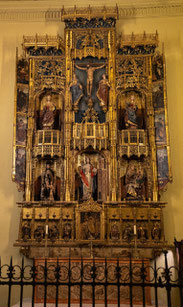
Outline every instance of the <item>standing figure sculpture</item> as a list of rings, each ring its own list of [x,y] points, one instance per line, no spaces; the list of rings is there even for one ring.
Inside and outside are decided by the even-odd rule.
[[[125,114],[125,125],[127,129],[136,129],[138,128],[137,119],[137,113],[136,115],[138,108],[135,101],[135,97],[136,96],[132,95],[130,97],[130,102],[128,102],[126,103]]]
[[[90,64],[86,65],[86,67],[82,67],[78,65],[76,65],[74,66],[80,70],[83,70],[87,72],[87,96],[91,97],[93,82],[93,75],[95,70],[103,68],[106,65],[104,64],[99,66],[93,67]]]
[[[41,200],[50,200],[50,201],[54,200],[55,185],[54,174],[53,170],[51,169],[51,165],[49,161],[47,161],[46,164],[46,169],[42,176],[41,189]]]
[[[111,226],[110,237],[112,240],[119,240],[120,238],[120,234],[118,224],[117,226],[116,222],[115,220]]]
[[[128,223],[125,227],[123,231],[123,239],[129,242],[133,239],[134,235],[132,225],[131,225]]]
[[[41,119],[43,130],[53,129],[55,117],[56,107],[54,103],[50,94],[49,93],[46,97],[46,101],[43,106],[43,110],[41,111],[41,115],[42,121]]]
[[[83,95],[82,85],[80,84],[76,75],[77,74],[73,74],[73,78],[72,82],[69,87],[70,91],[72,95],[72,102],[74,106],[74,109],[77,110],[78,108],[78,106],[79,102]]]
[[[153,240],[158,240],[156,241],[160,240],[161,236],[161,232],[160,225],[157,223],[155,223],[152,229],[151,234]]]
[[[137,232],[137,238],[143,241],[147,239],[148,238],[147,234],[147,230],[146,226],[141,223],[141,224],[138,225]]]
[[[100,104],[104,112],[108,111],[107,110],[108,101],[109,97],[109,93],[110,85],[106,77],[106,74],[104,74],[103,73],[102,78],[99,83],[99,87],[97,92],[97,96],[100,101]]]
[[[129,199],[134,199],[145,200],[146,193],[145,188],[145,180],[146,178],[144,169],[140,163],[138,165],[134,165],[132,164],[128,166],[126,174],[126,186],[125,184],[126,190],[126,197]]]
[[[87,157],[86,156],[85,164],[81,165],[79,170],[82,183],[83,200],[87,200],[91,197],[93,197],[97,189],[97,185],[96,180],[97,169],[93,167],[91,163],[90,164],[90,159]]]
[[[136,167],[133,165],[129,165],[127,169],[126,176],[126,183],[125,188],[126,186],[126,192],[127,198],[137,199],[135,198],[137,198],[136,185],[137,187],[136,178]]]

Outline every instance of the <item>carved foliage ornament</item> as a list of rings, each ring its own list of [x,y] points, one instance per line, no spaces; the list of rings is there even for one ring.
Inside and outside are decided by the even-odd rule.
[[[66,29],[75,29],[82,28],[80,29],[93,28],[111,28],[115,27],[116,21],[114,18],[106,18],[105,20],[102,18],[91,18],[90,20],[86,18],[76,18],[76,20],[68,20],[70,19],[65,20]]]

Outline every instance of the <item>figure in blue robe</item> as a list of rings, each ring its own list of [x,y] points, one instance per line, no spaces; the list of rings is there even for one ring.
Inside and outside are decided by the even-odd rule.
[[[72,97],[72,101],[74,108],[75,111],[78,111],[78,106],[79,102],[83,95],[83,90],[82,86],[79,82],[77,78],[76,74],[73,75],[73,80],[70,86],[70,90]]]

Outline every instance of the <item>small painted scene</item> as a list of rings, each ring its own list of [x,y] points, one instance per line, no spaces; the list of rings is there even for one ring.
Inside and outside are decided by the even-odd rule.
[[[163,56],[159,54],[155,56],[152,61],[152,81],[156,81],[163,80],[164,75],[163,64]]]
[[[153,99],[153,105],[155,109],[165,108],[164,107],[164,98],[163,87],[163,83],[158,83],[153,86],[153,94],[152,92],[153,96],[152,95]]]
[[[21,145],[26,146],[26,142],[27,126],[27,117],[17,114],[16,123],[16,143],[17,145]]]
[[[28,61],[24,59],[22,59],[18,61],[17,70],[17,83],[28,84],[29,82],[29,68]]]
[[[156,113],[155,116],[155,139],[157,144],[161,144],[165,145],[166,143],[166,132],[165,117],[164,113]]]
[[[158,148],[157,150],[157,154],[158,170],[158,179],[168,179],[169,175],[168,157],[167,153],[167,149],[165,148]]]
[[[26,113],[28,110],[29,94],[29,90],[27,85],[21,85],[19,84],[17,88],[17,112],[19,112]]]
[[[21,182],[25,180],[25,166],[26,156],[26,152],[25,148],[17,147],[16,150],[15,168],[16,172],[15,179],[17,182]]]

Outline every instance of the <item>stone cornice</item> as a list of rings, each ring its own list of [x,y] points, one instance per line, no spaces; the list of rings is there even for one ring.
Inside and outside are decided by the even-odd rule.
[[[182,16],[183,14],[183,2],[182,4],[178,3],[179,4],[165,5],[154,5],[150,6],[128,7],[127,8],[121,7],[119,9],[119,19],[128,18],[132,18],[151,17],[160,17],[167,16],[165,17],[172,16]]]
[[[0,1],[0,21],[15,22],[39,22],[44,21],[48,22],[55,21],[61,21],[61,4],[65,4],[64,1],[54,1],[48,4],[48,1],[41,0],[37,1],[21,1],[23,0],[17,1]],[[164,4],[160,1],[155,1],[151,4],[147,2],[143,4],[142,1],[139,5],[138,0],[136,4],[132,2],[130,6],[123,4],[118,5],[119,13],[119,19],[129,18],[162,17],[183,16],[183,1],[175,2],[172,1],[167,4]],[[111,2],[109,6],[107,1],[105,1],[106,7],[111,6]],[[94,1],[91,1],[91,5],[94,6]],[[68,7],[66,4],[65,6],[67,9]],[[101,5],[103,4],[101,1]]]

